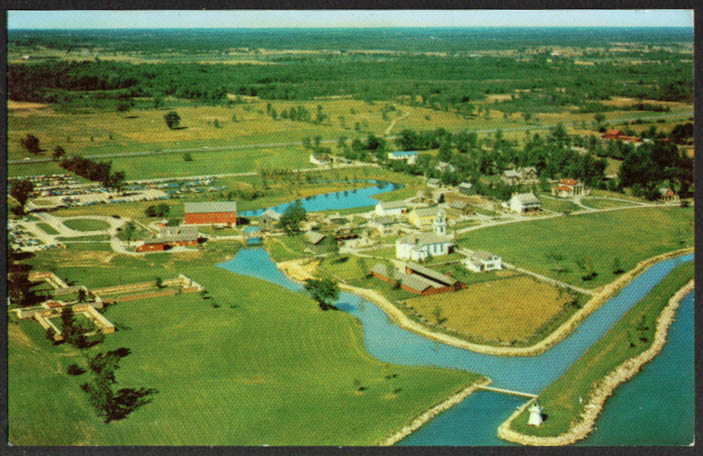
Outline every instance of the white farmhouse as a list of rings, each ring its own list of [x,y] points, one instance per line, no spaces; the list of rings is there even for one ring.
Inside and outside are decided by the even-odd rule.
[[[462,261],[465,267],[470,270],[477,273],[487,271],[498,270],[502,269],[502,258],[497,255],[482,250],[478,250]]]
[[[405,214],[408,210],[407,204],[403,201],[380,201],[375,207],[375,214],[379,216],[396,216],[400,215]]]
[[[535,195],[531,193],[527,193],[519,194],[515,193],[510,200],[510,207],[511,211],[518,213],[522,213],[535,211],[539,210],[541,204],[539,200]]]

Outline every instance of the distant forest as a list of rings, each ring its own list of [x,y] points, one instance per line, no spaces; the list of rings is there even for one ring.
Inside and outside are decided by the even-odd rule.
[[[234,29],[74,30],[8,30],[8,46],[37,45],[60,49],[67,49],[83,47],[133,51],[160,52],[167,48],[184,53],[194,53],[223,50],[228,48],[271,49],[328,49],[332,50],[373,49],[386,49],[404,51],[428,51],[455,52],[459,51],[517,49],[529,46],[560,46],[601,47],[613,42],[635,42],[658,45],[693,41],[693,27],[627,28],[533,27],[488,28],[473,27],[469,28],[428,28],[318,29]]]
[[[446,56],[341,53],[329,54],[286,54],[266,57],[272,65],[175,63],[133,63],[100,61],[99,57],[81,61],[45,60],[8,65],[9,98],[13,100],[62,103],[85,98],[122,101],[137,97],[161,98],[170,96],[207,103],[225,103],[227,94],[253,96],[271,100],[306,100],[322,96],[348,95],[370,101],[404,98],[414,104],[420,95],[420,103],[433,109],[462,111],[461,105],[484,98],[488,94],[513,94],[516,89],[529,89],[537,94],[515,97],[495,108],[507,112],[524,111],[549,112],[562,106],[579,106],[585,113],[601,110],[597,102],[613,96],[693,102],[693,66],[690,55],[663,51],[644,53],[617,54],[617,59],[603,58],[593,66],[578,65],[570,58],[551,55],[548,49],[522,60],[520,56],[480,56],[467,51],[484,47],[520,49],[528,45],[549,45],[608,46],[609,40],[639,41],[648,44],[692,41],[691,29],[666,29],[504,29],[500,34],[498,29],[376,29],[362,33],[352,30],[299,30],[89,31],[9,31],[9,47],[47,47],[66,50],[93,48],[169,53],[206,52],[240,47],[297,49],[323,47],[327,49],[361,49],[381,46],[385,49],[450,51]],[[642,59],[642,64],[625,65],[615,60],[623,58]]]

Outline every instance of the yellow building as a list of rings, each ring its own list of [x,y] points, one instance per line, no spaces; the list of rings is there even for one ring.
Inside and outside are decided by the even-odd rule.
[[[416,208],[411,211],[408,216],[408,222],[419,228],[423,228],[432,225],[434,219],[439,211],[439,207],[435,206],[436,207],[420,208]]]

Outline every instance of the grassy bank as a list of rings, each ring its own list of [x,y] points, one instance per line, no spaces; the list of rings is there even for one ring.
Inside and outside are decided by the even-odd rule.
[[[10,440],[13,444],[262,445],[294,445],[373,444],[450,395],[478,379],[478,375],[453,370],[388,365],[371,358],[364,349],[361,326],[356,319],[342,312],[322,312],[312,300],[256,279],[239,276],[214,267],[190,267],[181,271],[206,287],[212,299],[204,300],[198,295],[185,295],[114,305],[105,314],[122,329],[106,338],[99,351],[127,347],[133,352],[122,360],[116,377],[121,386],[157,388],[153,401],[122,420],[104,424],[95,417],[79,385],[87,379],[88,373],[74,378],[64,373],[70,363],[83,363],[78,352],[64,346],[52,347],[35,324],[12,325],[9,344]]]
[[[528,413],[523,411],[511,424],[511,429],[526,435],[543,436],[556,436],[567,432],[572,423],[578,421],[590,396],[594,393],[600,380],[625,361],[643,352],[651,345],[656,327],[656,320],[671,296],[693,277],[693,261],[678,266],[633,307],[598,341],[594,344],[560,377],[539,394],[539,401],[548,417],[542,426],[538,428],[527,425]],[[579,397],[583,397],[583,403],[579,404]]]
[[[641,260],[666,252],[693,245],[693,209],[674,207],[661,208],[638,208],[603,213],[587,214],[503,225],[470,232],[461,237],[459,245],[472,249],[482,249],[501,255],[505,261],[552,278],[586,288],[594,288],[607,284],[618,277],[613,271],[614,258],[618,259],[623,270],[630,270]],[[582,261],[598,274],[591,280],[583,281],[584,272],[576,262]]]

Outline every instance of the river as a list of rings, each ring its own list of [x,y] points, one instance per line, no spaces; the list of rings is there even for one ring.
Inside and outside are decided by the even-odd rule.
[[[370,354],[381,361],[409,365],[430,365],[468,370],[488,376],[493,380],[492,386],[537,394],[559,376],[591,345],[601,337],[627,310],[644,296],[677,265],[694,259],[690,254],[661,262],[648,268],[585,320],[565,339],[541,355],[533,357],[503,357],[479,354],[435,342],[398,327],[375,305],[355,295],[342,292],[337,303],[339,308],[359,318],[363,325],[365,345]],[[460,404],[441,414],[398,444],[403,445],[500,445],[506,443],[496,438],[496,429],[523,400],[491,392],[480,392],[471,395]],[[243,249],[231,260],[218,266],[233,272],[263,279],[294,291],[302,291],[302,286],[290,280],[279,271],[263,249]],[[623,432],[631,427],[626,420],[621,423],[621,433],[613,432],[608,436],[597,433],[600,445],[618,445]],[[676,378],[688,375],[693,378],[693,364],[683,365],[672,361],[664,367],[675,370]],[[677,344],[674,350],[685,350],[686,346]],[[674,325],[670,331],[677,331],[683,325]],[[692,401],[684,409],[692,409]],[[604,410],[609,410],[610,402]]]

